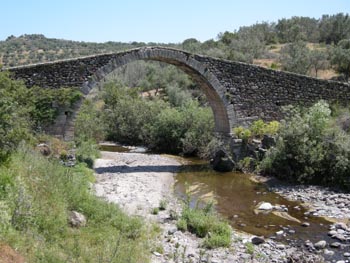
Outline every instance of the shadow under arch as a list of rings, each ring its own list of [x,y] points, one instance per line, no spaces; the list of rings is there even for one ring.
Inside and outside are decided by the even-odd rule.
[[[215,123],[215,132],[221,135],[229,136],[235,123],[235,116],[232,104],[229,103],[225,96],[226,91],[213,72],[211,72],[208,66],[209,61],[203,56],[191,54],[181,50],[159,47],[142,47],[118,53],[109,54],[110,61],[95,72],[90,80],[84,84],[82,89],[86,95],[106,76],[116,69],[131,62],[139,60],[146,60],[158,61],[173,65],[182,70],[192,78],[199,86],[206,96],[213,112]]]

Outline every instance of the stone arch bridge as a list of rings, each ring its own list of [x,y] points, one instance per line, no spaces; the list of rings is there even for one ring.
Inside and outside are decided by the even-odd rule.
[[[215,120],[215,131],[224,135],[229,135],[233,126],[243,125],[259,118],[266,120],[278,119],[282,117],[281,107],[290,104],[301,104],[308,105],[318,100],[323,99],[330,101],[337,101],[344,105],[350,102],[350,85],[342,83],[322,80],[300,75],[279,71],[272,70],[248,64],[218,59],[206,56],[191,54],[181,50],[159,47],[143,47],[122,52],[98,55],[39,64],[8,68],[14,79],[23,79],[28,87],[36,85],[45,88],[74,87],[81,87],[82,93],[87,94],[107,75],[117,68],[133,61],[140,60],[150,60],[159,61],[174,65],[184,71],[199,85],[206,96],[213,111]],[[62,134],[66,132],[64,127]]]

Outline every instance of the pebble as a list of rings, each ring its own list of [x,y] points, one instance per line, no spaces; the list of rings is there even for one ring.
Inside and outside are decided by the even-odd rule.
[[[350,253],[348,252],[346,252],[342,255],[345,257],[350,257]]]
[[[276,235],[280,236],[284,234],[284,231],[282,230],[279,231],[278,232],[277,230]]]
[[[332,230],[327,233],[329,234],[327,235],[332,236],[337,234],[337,231],[333,230]]]
[[[345,242],[346,241],[346,237],[345,239],[344,235],[340,234],[336,234],[331,237],[337,239],[340,241]]]
[[[285,249],[285,245],[283,244],[278,244],[277,243],[276,248],[280,250],[284,250]]]
[[[158,257],[162,256],[161,255],[161,254],[155,251],[154,250],[153,254]]]
[[[334,248],[338,248],[342,245],[338,242],[334,242],[330,244],[330,247]]]
[[[310,223],[306,222],[304,222],[300,225],[304,227],[309,227],[310,225]]]
[[[334,251],[326,249],[325,248],[324,253],[325,255],[329,256],[333,256],[334,255]]]
[[[322,240],[320,241],[318,241],[318,242],[314,244],[314,247],[317,249],[322,249],[326,247],[327,243],[326,241]]]

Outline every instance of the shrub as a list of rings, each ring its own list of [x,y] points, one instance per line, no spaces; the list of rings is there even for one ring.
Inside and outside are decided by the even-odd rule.
[[[7,72],[0,72],[0,163],[6,160],[17,147],[21,141],[30,139],[30,125],[29,118],[30,106],[27,100],[27,89],[23,83],[19,81],[15,81],[11,80]]]
[[[157,207],[156,207],[151,210],[151,214],[156,215],[158,214],[160,209]]]
[[[168,203],[166,200],[161,200],[159,204],[159,210],[166,210]]]
[[[75,123],[75,137],[82,141],[95,140],[93,141],[99,142],[105,138],[105,125],[103,119],[103,115],[102,111],[98,108],[97,104],[90,100],[86,99],[81,106],[76,118]]]
[[[98,146],[94,141],[90,140],[88,141],[79,141],[77,142],[78,146],[76,150],[76,157],[78,161],[83,162],[87,164],[89,168],[92,168],[93,166],[94,159],[96,159],[100,154],[98,147]]]
[[[277,139],[276,147],[270,149],[261,164],[261,168],[265,173],[269,173],[285,179],[302,183],[331,184],[342,187],[346,186],[349,187],[350,177],[350,135],[335,124],[338,122],[332,119],[330,107],[326,102],[321,101],[306,110],[291,108],[287,117],[282,123]]]
[[[234,133],[238,138],[246,141],[251,138],[252,134],[250,130],[242,127],[243,126],[238,126],[240,127],[233,128],[233,131]]]
[[[151,100],[139,97],[137,91],[113,84],[106,84],[103,99],[105,103],[104,110],[104,121],[106,125],[107,134],[107,138],[119,142],[134,144],[145,144],[150,148],[156,151],[161,151],[169,153],[181,153],[192,155],[206,155],[207,146],[213,137],[212,133],[214,126],[214,121],[212,111],[208,108],[200,107],[198,102],[193,100],[189,97],[181,102],[177,107],[171,107],[170,103],[155,99]]]
[[[203,209],[199,208],[190,208],[187,204],[183,209],[181,217],[177,223],[178,230],[184,231],[188,230],[192,233],[196,234],[198,237],[205,238],[203,244],[206,248],[227,247],[231,244],[231,228],[227,223],[223,221],[214,213],[212,209],[212,204]]]

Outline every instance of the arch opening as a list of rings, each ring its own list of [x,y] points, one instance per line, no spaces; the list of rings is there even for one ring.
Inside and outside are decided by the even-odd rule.
[[[221,135],[227,136],[230,135],[234,122],[234,116],[233,107],[226,101],[224,89],[214,74],[209,71],[204,62],[199,61],[191,54],[178,50],[159,48],[141,48],[122,53],[116,54],[108,63],[97,71],[93,77],[93,80],[87,84],[90,90],[109,74],[120,67],[132,62],[140,60],[149,61],[157,61],[176,66],[178,68],[191,77],[193,81],[197,84],[205,95],[213,112],[215,125],[215,132]]]

